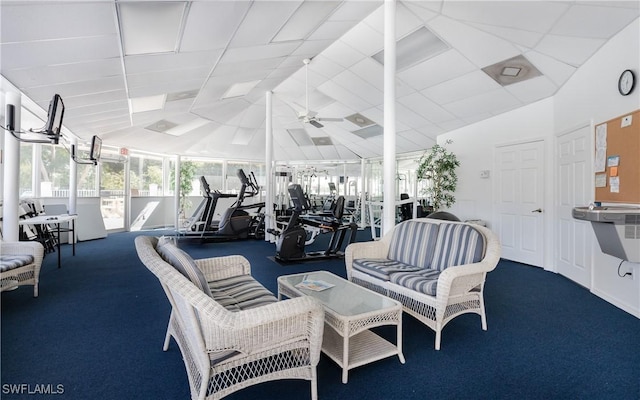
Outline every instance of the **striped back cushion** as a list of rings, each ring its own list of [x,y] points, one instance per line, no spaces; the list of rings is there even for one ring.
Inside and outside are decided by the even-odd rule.
[[[192,283],[210,297],[212,297],[212,294],[205,276],[195,263],[193,259],[185,252],[177,247],[170,238],[162,237],[158,240],[156,250],[161,257],[179,271],[183,275],[189,279]]]
[[[458,224],[442,223],[440,226],[435,252],[431,267],[441,271],[452,266],[462,265],[481,261],[484,255],[485,247],[484,237],[474,228],[468,225]]]
[[[413,220],[409,220],[400,223],[395,227],[388,254],[388,259],[399,261],[405,264],[421,268],[429,268],[431,264],[438,232],[438,224],[419,222]]]

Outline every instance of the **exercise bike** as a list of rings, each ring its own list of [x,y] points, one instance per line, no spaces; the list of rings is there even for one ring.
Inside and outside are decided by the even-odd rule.
[[[303,261],[344,257],[342,247],[348,231],[350,231],[347,244],[354,243],[357,231],[357,223],[343,224],[342,219],[344,208],[344,196],[339,196],[335,201],[335,206],[329,214],[301,215],[311,209],[308,199],[304,195],[301,185],[293,183],[288,186],[289,195],[294,207],[286,228],[281,233],[269,232],[278,235],[275,258],[282,262]],[[328,248],[324,251],[306,252],[305,247],[307,240],[307,230],[305,226],[317,228],[323,233],[332,233]]]

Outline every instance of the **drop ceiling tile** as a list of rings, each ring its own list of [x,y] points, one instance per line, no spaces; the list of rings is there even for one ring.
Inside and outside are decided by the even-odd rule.
[[[81,116],[88,116],[99,113],[103,112],[116,111],[122,112],[128,114],[129,110],[128,102],[126,100],[109,102],[97,104],[90,105],[86,105],[71,107],[68,103],[67,99],[64,99],[65,105],[65,113],[68,117],[72,115],[74,119]]]
[[[401,104],[396,104],[396,118],[398,121],[402,121],[402,125],[406,125],[408,127],[412,129],[418,128],[427,125],[431,125],[431,123],[426,119],[419,114],[413,111],[407,107]]]
[[[508,28],[496,26],[473,23],[468,24],[481,31],[483,31],[526,48],[532,48],[541,40],[545,33],[528,31],[520,29]]]
[[[436,103],[428,99],[418,92],[410,95],[398,98],[398,102],[422,116],[427,120],[434,124],[439,124],[443,122],[455,119],[455,116]]]
[[[555,94],[558,88],[548,77],[540,76],[535,78],[508,86],[506,90],[512,94],[525,105],[551,96]]]
[[[342,2],[341,6],[327,19],[330,21],[351,21],[358,22],[378,8],[382,6],[383,2],[382,0],[371,0],[369,1],[354,1]]]
[[[337,151],[336,150],[335,146],[318,146],[317,148],[321,154],[322,155],[322,159],[329,160],[335,160],[339,159],[339,155]]]
[[[223,56],[222,61],[230,63],[244,62],[254,60],[274,58],[287,56],[297,49],[300,46],[301,42],[287,42],[283,43],[274,43],[266,45],[244,47],[232,48],[228,49]]]
[[[345,68],[349,67],[366,57],[367,56],[354,48],[339,40],[338,40],[327,48],[323,53],[323,56],[327,58],[333,62]]]
[[[331,81],[328,81],[318,87],[318,90],[330,97],[335,99],[343,104],[348,107],[356,110],[370,107],[374,104],[369,101],[363,99],[360,97],[355,95],[349,91]]]
[[[177,84],[181,82],[197,81],[204,82],[208,75],[209,71],[209,67],[194,67],[188,68],[174,70],[152,71],[144,73],[132,74],[127,74],[127,83],[129,88],[131,89],[139,87],[161,85],[167,83]]]
[[[115,58],[120,57],[119,41],[116,35],[84,38],[84,37],[65,39],[54,41],[43,41],[20,43],[5,43],[0,46],[0,54],[2,54],[2,70],[61,64],[65,64]]]
[[[19,3],[3,2],[0,17],[0,39],[2,43],[21,42],[58,39],[108,35],[115,35],[117,32],[113,14],[113,5],[106,3],[95,3],[89,4],[80,2],[68,3],[51,2],[51,3],[30,4],[26,2]]]
[[[396,8],[396,21],[395,25],[396,31],[396,38],[399,39],[405,36],[419,27],[423,25],[424,21],[406,7],[402,2],[398,2]],[[364,21],[367,25],[384,35],[384,7],[381,6],[369,15]]]
[[[65,106],[70,108],[94,105],[99,104],[117,101],[126,102],[128,108],[128,98],[124,86],[123,88],[116,90],[97,93],[84,94],[77,96],[67,96],[63,99]]]
[[[602,39],[591,39],[587,38],[571,37],[552,35],[546,35],[535,50],[550,57],[555,58],[568,64],[574,66],[579,66],[592,56],[595,51],[603,45],[605,41]]]
[[[195,90],[199,89],[202,84],[202,80],[195,79],[197,80],[169,81],[150,85],[129,87],[129,97],[142,97],[159,95],[163,94]]]
[[[420,1],[403,1],[404,6],[423,21],[427,22],[432,19],[439,15],[440,10],[440,6],[439,2],[434,1],[426,2],[418,0]],[[430,8],[436,3],[437,7]]]
[[[188,52],[144,55],[126,56],[124,60],[125,67],[127,74],[132,74],[145,73],[155,71],[174,70],[204,66],[212,68],[221,53],[220,49],[208,51]]]
[[[576,67],[570,65],[536,51],[531,51],[526,53],[526,57],[547,77],[559,87],[565,83],[573,74],[576,70]]]
[[[483,67],[518,55],[519,51],[511,42],[482,31],[464,23],[447,18],[439,17],[429,22],[428,28],[443,40],[478,67]]]
[[[450,50],[398,73],[397,76],[410,87],[420,90],[424,89],[468,73],[476,69],[472,63],[456,50]]]
[[[116,58],[111,59],[69,64],[42,66],[3,71],[3,75],[12,82],[20,82],[21,86],[20,89],[26,89],[30,87],[55,84],[59,84],[103,78],[118,75],[122,73],[121,62]]]
[[[72,82],[49,86],[41,86],[28,89],[28,93],[30,98],[35,101],[49,101],[54,93],[60,94],[64,98],[68,96],[76,96],[91,93],[98,93],[117,90],[124,88],[122,78],[118,76],[115,76],[88,81]]]
[[[310,40],[335,40],[341,37],[353,27],[354,23],[351,21],[328,21],[319,26],[309,37]]]
[[[548,32],[561,15],[569,8],[569,4],[565,2],[541,1],[497,1],[493,2],[481,1],[476,2],[462,1],[448,1],[443,3],[442,12],[445,16],[459,20],[503,27],[520,29],[535,32]]]
[[[251,2],[238,1],[206,2],[192,2],[186,23],[181,44],[180,51],[185,52],[215,49],[222,49],[227,46],[231,38],[251,4]]]
[[[370,56],[382,50],[384,46],[384,35],[366,24],[358,24],[352,29],[339,39],[352,48],[358,49],[364,55]]]
[[[478,114],[489,113],[493,115],[497,115],[505,110],[514,108],[523,104],[503,88],[498,90],[457,101],[443,106],[448,111],[461,118],[468,118]]]
[[[300,1],[260,1],[258,2],[252,2],[251,6],[242,23],[232,38],[231,43],[231,47],[242,47],[268,44],[272,39],[300,5]]]
[[[565,36],[576,36],[590,38],[598,38],[607,39],[613,36],[635,19],[638,17],[638,13],[630,12],[630,9],[610,7],[600,7],[588,5],[574,5],[559,19],[550,32],[551,34]],[[606,24],[601,22],[606,20]]]
[[[383,100],[383,92],[373,85],[362,79],[355,73],[348,70],[347,70],[335,76],[332,81],[336,84],[341,86],[355,95],[366,100],[373,105],[382,104]]]
[[[421,91],[422,94],[437,104],[445,104],[491,91],[501,88],[499,84],[482,71],[478,70],[464,75],[458,78],[444,82]]]

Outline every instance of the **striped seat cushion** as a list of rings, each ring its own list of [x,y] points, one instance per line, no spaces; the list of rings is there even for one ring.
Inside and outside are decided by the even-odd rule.
[[[430,268],[431,265],[439,229],[438,224],[420,222],[413,220],[409,220],[401,223],[395,227],[387,258],[419,269]]]
[[[0,272],[4,272],[18,268],[24,266],[34,263],[34,257],[31,255],[0,255]]]
[[[394,283],[412,290],[429,295],[434,296],[436,295],[437,284],[439,275],[443,272],[435,269],[426,269],[416,272],[399,272],[391,274],[390,278],[390,282]]]
[[[224,279],[209,282],[209,287],[212,293],[212,297],[221,305],[231,311],[239,311],[253,308],[272,303],[277,302],[277,298],[268,290],[265,288],[250,275],[240,275]]]
[[[386,259],[354,259],[352,265],[354,269],[379,279],[386,281],[388,281],[390,274],[397,272],[419,271],[421,268],[402,263],[398,261]]]
[[[171,238],[160,237],[156,246],[156,250],[163,259],[165,261],[171,265],[183,275],[189,279],[192,283],[206,294],[213,297],[206,279],[204,275],[193,259],[185,252],[177,247],[174,243]]]
[[[484,238],[480,232],[470,225],[444,223],[440,225],[433,259],[431,264],[431,268],[442,271],[448,267],[473,263],[481,261],[485,251],[485,243]]]

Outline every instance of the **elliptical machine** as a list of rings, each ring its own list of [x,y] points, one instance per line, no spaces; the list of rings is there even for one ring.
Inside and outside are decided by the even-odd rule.
[[[344,196],[339,196],[335,201],[335,206],[331,212],[327,214],[307,215],[301,216],[303,212],[311,210],[311,206],[302,189],[301,185],[293,183],[288,186],[289,197],[294,205],[292,214],[286,227],[279,235],[276,245],[276,259],[283,262],[304,261],[344,257],[344,253],[341,249],[348,230],[351,230],[347,244],[354,243],[357,231],[357,223],[343,224],[342,219],[344,208]],[[318,228],[324,233],[332,233],[328,248],[324,251],[305,252],[305,246],[307,239],[307,232],[304,225]]]

